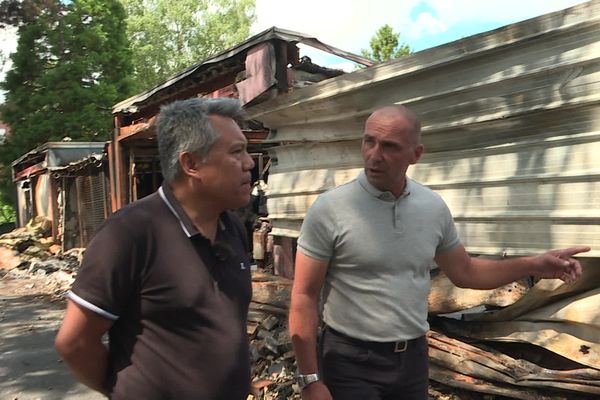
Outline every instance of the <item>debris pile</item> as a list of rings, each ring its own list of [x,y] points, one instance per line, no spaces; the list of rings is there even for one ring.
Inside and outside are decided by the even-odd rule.
[[[566,284],[557,279],[541,280],[525,290],[521,284],[478,293],[457,289],[448,290],[447,286],[433,279],[430,295],[430,310],[434,308],[432,298],[442,312],[440,288],[444,288],[447,307],[460,305],[464,308],[450,314],[430,315],[431,330],[429,335],[430,379],[443,384],[493,396],[530,400],[547,399],[596,399],[600,394],[600,312],[597,306],[600,296],[600,270],[597,259],[582,259],[583,275],[574,283]],[[474,313],[466,308],[479,305]]]
[[[252,394],[247,399],[251,400],[271,400],[300,399],[299,388],[295,383],[296,363],[287,327],[287,316],[291,284],[290,280],[262,272],[254,272],[253,277],[253,296],[247,322],[247,330],[250,341],[250,354],[252,365]]]
[[[468,399],[589,400],[600,396],[600,343],[597,302],[600,298],[600,268],[593,259],[584,262],[583,277],[574,284],[567,285],[557,280],[543,280],[536,283],[525,281],[516,282],[494,290],[472,290],[455,288],[442,273],[434,273],[429,299],[430,316],[432,329],[428,334],[431,378],[429,399]],[[271,274],[258,272],[253,275],[253,299],[248,320],[248,333],[251,340],[251,354],[253,365],[253,394],[248,400],[299,399],[299,390],[294,381],[296,365],[287,331],[287,315],[292,281]]]
[[[84,249],[72,249],[62,253],[62,247],[55,244],[51,234],[51,222],[43,217],[35,217],[25,226],[4,234],[0,235],[0,267],[15,277],[22,275],[32,275],[39,278],[42,283],[48,287],[48,291],[54,295],[61,296],[68,291],[79,266]]]

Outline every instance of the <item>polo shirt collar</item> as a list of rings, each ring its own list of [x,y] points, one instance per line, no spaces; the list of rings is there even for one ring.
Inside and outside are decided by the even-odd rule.
[[[159,195],[170,210],[178,220],[182,229],[188,238],[201,234],[199,230],[195,226],[175,196],[167,183],[163,182],[161,186],[158,190]],[[226,230],[220,216],[219,221],[219,226],[220,230]]]
[[[374,197],[384,201],[394,202],[409,195],[410,195],[410,189],[414,186],[414,182],[406,176],[406,183],[404,191],[400,197],[396,198],[392,192],[388,191],[382,191],[373,186],[368,180],[364,168],[360,173],[357,178],[358,182],[364,190]]]

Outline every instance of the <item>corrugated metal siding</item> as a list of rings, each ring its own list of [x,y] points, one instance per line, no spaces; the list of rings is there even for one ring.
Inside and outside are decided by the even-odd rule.
[[[81,246],[86,247],[96,231],[108,216],[108,209],[106,189],[106,181],[104,173],[102,171],[94,175],[75,177],[78,190],[78,205],[80,212],[79,221]]]
[[[360,138],[365,117],[376,108],[392,103],[406,104],[421,116],[426,153],[419,163],[408,171],[410,176],[440,193],[451,208],[465,245],[472,252],[486,254],[522,254],[579,243],[591,245],[595,250],[588,255],[600,256],[600,1],[596,0],[568,9],[414,54],[398,60],[322,82],[248,109],[250,115],[275,131],[269,139],[284,144],[271,150],[275,161],[269,173],[268,210],[273,222],[273,234],[296,237],[307,208],[319,193],[355,177],[361,167]]]

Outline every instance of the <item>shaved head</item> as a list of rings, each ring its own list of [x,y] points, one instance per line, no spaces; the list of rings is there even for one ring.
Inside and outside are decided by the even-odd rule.
[[[398,198],[403,193],[406,181],[405,177],[408,167],[418,162],[423,152],[424,147],[421,143],[420,134],[420,123],[415,113],[403,105],[392,105],[384,107],[373,112],[366,121],[361,148],[367,178],[374,187],[382,191],[388,191]]]
[[[421,124],[416,114],[408,108],[402,105],[389,105],[374,111],[367,120],[367,123],[374,120],[388,124],[392,124],[401,119],[408,121],[412,131],[410,132],[415,144],[421,144]]]

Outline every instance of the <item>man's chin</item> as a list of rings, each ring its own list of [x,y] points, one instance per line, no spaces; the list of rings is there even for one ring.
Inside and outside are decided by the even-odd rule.
[[[374,175],[374,176],[367,174],[367,179],[370,184],[377,189],[383,192],[388,191],[390,191],[388,181],[387,183],[382,175]]]
[[[239,196],[236,200],[236,206],[231,208],[239,208],[246,207],[250,202],[251,198],[250,194],[246,194]]]

